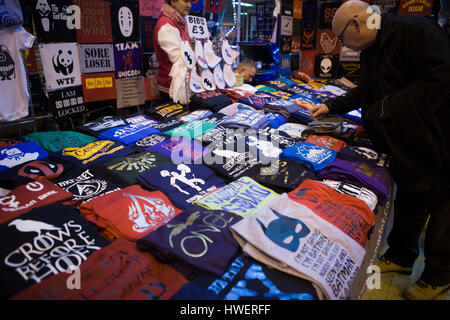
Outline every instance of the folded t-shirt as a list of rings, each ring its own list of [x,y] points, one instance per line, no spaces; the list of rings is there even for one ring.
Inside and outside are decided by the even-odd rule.
[[[292,160],[293,161],[305,164],[309,168],[314,171],[320,171],[332,162],[333,162],[336,157],[337,152],[323,147],[318,146],[314,144],[305,142],[300,142],[283,150],[280,155],[280,159]]]
[[[304,141],[306,142],[316,144],[316,145],[324,147],[328,149],[336,151],[339,151],[348,144],[343,141],[330,136],[324,135],[311,135]]]
[[[265,127],[269,125],[269,120],[265,116],[249,110],[242,110],[234,114],[223,119],[221,123],[222,126],[230,128],[243,129],[250,129],[248,128],[256,129],[260,129]]]
[[[137,179],[141,185],[151,190],[159,190],[166,194],[172,202],[178,207],[182,209],[188,208],[192,203],[208,193],[216,189],[225,185],[222,179],[215,175],[214,171],[203,165],[199,164],[179,164],[167,163],[142,173]]]
[[[224,93],[217,91],[203,91],[205,92],[196,93],[192,95],[190,99],[191,103],[194,107],[202,109],[207,109],[216,112],[229,105],[232,104],[231,99]]]
[[[179,117],[188,113],[189,113],[187,106],[179,104],[173,103],[167,103],[165,104],[148,108],[145,111],[146,114],[153,118],[162,122],[165,122]]]
[[[24,142],[0,149],[0,171],[3,171],[23,163],[48,157],[49,156],[46,150],[39,146],[36,142],[32,141],[33,142]]]
[[[77,127],[77,130],[95,137],[100,133],[111,128],[122,126],[126,125],[126,122],[120,117],[108,115],[109,116],[103,116],[98,118],[93,121]]]
[[[133,146],[133,148],[135,148],[137,152],[142,152],[149,148],[150,147],[160,143],[170,138],[168,136],[161,134],[152,134],[150,135],[145,137],[136,142]]]
[[[188,139],[193,139],[198,136],[203,134],[208,131],[218,126],[213,123],[208,122],[204,122],[200,120],[194,120],[181,125],[176,128],[164,132],[165,135],[184,137]]]
[[[37,142],[40,146],[49,152],[56,152],[63,149],[67,147],[76,147],[80,146],[96,141],[94,137],[82,133],[71,131],[50,131],[46,132],[35,132],[27,135],[23,138],[27,141],[33,141]]]
[[[280,127],[282,125],[286,123],[287,123],[287,117],[286,119],[283,115],[276,113],[267,113],[265,114],[269,121],[271,127],[275,128],[276,129]]]
[[[0,138],[0,149],[1,149],[17,144],[24,142],[16,139],[4,138]]]
[[[152,146],[145,150],[150,151],[155,151],[160,153],[170,158],[173,163],[201,163],[203,156],[211,151],[211,150],[192,140],[182,137],[173,137],[158,144]]]
[[[183,123],[187,123],[191,121],[199,120],[208,116],[212,115],[213,113],[212,111],[205,109],[200,109],[191,112],[178,118],[179,121]]]
[[[124,144],[128,146],[132,145],[141,139],[152,134],[155,134],[160,132],[159,130],[149,126],[144,123],[138,123],[136,124],[130,124],[126,126],[119,127],[110,129],[103,132],[98,135],[98,139],[117,141]]]

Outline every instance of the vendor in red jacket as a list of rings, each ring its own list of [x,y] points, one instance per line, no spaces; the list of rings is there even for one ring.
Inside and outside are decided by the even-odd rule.
[[[153,38],[154,48],[159,65],[157,76],[158,89],[159,89],[163,98],[172,100],[178,103],[187,104],[189,96],[189,86],[186,85],[189,73],[187,68],[180,56],[180,48],[182,40],[190,41],[188,34],[185,17],[190,12],[191,6],[190,0],[165,0],[166,2],[162,7],[160,15],[155,28]]]

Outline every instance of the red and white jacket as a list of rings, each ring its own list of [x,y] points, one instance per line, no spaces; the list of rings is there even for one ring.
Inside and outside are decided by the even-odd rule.
[[[181,58],[181,40],[190,41],[183,18],[173,9],[169,5],[164,4],[160,15],[155,27],[153,38],[154,48],[159,65],[159,69],[156,77],[158,85],[158,89],[163,92],[168,93],[174,102],[185,104],[189,101],[188,69]]]

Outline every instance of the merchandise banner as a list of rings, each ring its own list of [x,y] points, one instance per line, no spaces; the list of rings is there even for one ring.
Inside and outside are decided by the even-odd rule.
[[[412,15],[410,14],[416,15],[429,16],[432,12],[433,4],[433,0],[400,0],[399,10],[398,11],[398,15]]]
[[[304,24],[303,26],[302,24],[301,43],[300,48],[302,51],[305,50],[315,50],[316,46],[316,30],[313,25],[309,24]]]
[[[142,77],[126,79],[116,79],[117,95],[117,108],[122,108],[134,106],[141,105],[145,104],[145,96],[144,81]]]
[[[46,90],[52,90],[81,85],[81,77],[78,48],[77,43],[73,42],[71,43],[40,44],[39,47],[42,64],[44,67],[44,74],[46,82]]]
[[[128,78],[141,76],[142,72],[141,67],[142,63],[141,58],[141,53],[140,46],[139,42],[128,42],[124,43],[114,43],[114,49],[115,71],[116,79]]]
[[[314,72],[316,77],[323,78],[337,78],[339,65],[339,54],[316,54],[315,61],[315,67]]]
[[[145,78],[144,79],[145,99],[146,100],[154,100],[159,99],[160,95],[160,93],[157,87],[157,81],[155,77],[147,77]]]
[[[59,119],[74,115],[83,113],[86,109],[84,105],[83,95],[83,91],[82,86],[73,87],[49,92],[49,102],[55,119]]]
[[[111,10],[110,8],[111,4],[109,1],[93,0],[73,0],[74,4],[79,6],[81,11],[81,28],[76,30],[78,43],[112,43]]]
[[[141,38],[142,52],[148,53],[149,52],[154,52],[153,43],[153,39],[154,29],[156,25],[156,23],[158,19],[157,18],[147,17],[140,17],[141,25]]]
[[[156,76],[159,66],[159,64],[157,60],[156,53],[152,52],[154,53],[143,53],[142,56],[142,66],[143,76],[146,77],[151,77]]]
[[[302,19],[303,7],[303,1],[301,0],[293,0],[293,18],[296,19]]]
[[[84,101],[87,103],[107,100],[111,100],[116,99],[117,96],[116,93],[115,76],[113,72],[108,73],[86,74],[82,74],[82,82]]]
[[[306,50],[301,52],[301,54],[300,71],[305,73],[311,76],[314,75],[315,55],[315,51],[313,50]]]
[[[292,36],[293,34],[293,20],[292,16],[282,15],[281,17],[281,21],[280,34],[286,36]]]
[[[81,69],[82,73],[91,73],[110,72],[115,70],[114,63],[114,53],[112,44],[89,44],[87,45],[80,45],[80,49],[79,53],[80,55]]]
[[[139,10],[140,16],[149,17],[159,17],[162,5],[164,4],[164,0],[139,0]],[[193,4],[192,6],[191,10],[193,8]]]
[[[140,40],[139,31],[139,11],[138,4],[121,1],[115,1],[111,3],[111,18],[113,41],[115,42],[138,41]]]
[[[332,27],[332,20],[336,11],[339,7],[341,5],[340,2],[336,1],[332,1],[328,2],[323,2],[320,4],[319,17],[319,28],[324,29],[331,29]]]
[[[333,32],[332,30],[318,30],[317,33],[317,53],[322,54],[340,54],[340,44],[337,38]]]
[[[60,41],[69,42],[75,42],[76,40],[75,24],[69,22],[74,21],[73,17],[73,11],[71,15],[68,14],[67,8],[72,5],[72,0],[34,0],[30,3],[34,18],[36,31],[37,36],[40,42],[56,42]]]

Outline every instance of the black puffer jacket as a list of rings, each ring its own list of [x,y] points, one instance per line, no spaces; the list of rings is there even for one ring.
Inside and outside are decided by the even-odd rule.
[[[375,45],[361,52],[361,84],[343,97],[327,102],[331,113],[342,114],[361,106],[363,125],[375,144],[391,154],[394,160],[394,178],[399,186],[416,191],[429,191],[449,184],[450,169],[450,43],[448,35],[432,20],[419,16],[393,16],[388,14],[382,16],[381,28],[378,32]]]

